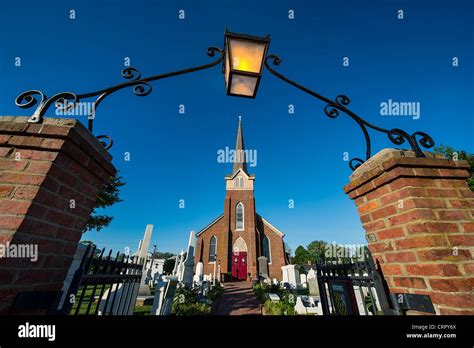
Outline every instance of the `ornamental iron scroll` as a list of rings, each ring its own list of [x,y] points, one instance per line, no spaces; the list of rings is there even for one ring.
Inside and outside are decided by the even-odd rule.
[[[64,113],[69,112],[75,109],[80,101],[87,99],[94,98],[92,111],[88,115],[88,130],[92,132],[96,109],[106,97],[118,91],[128,87],[133,87],[133,93],[138,96],[143,97],[151,93],[152,89],[151,81],[154,81],[171,77],[195,72],[211,68],[220,64],[224,58],[224,51],[217,47],[209,47],[207,50],[207,55],[213,57],[218,53],[219,55],[217,59],[210,63],[191,68],[171,72],[152,76],[143,79],[139,70],[133,67],[124,68],[121,72],[122,77],[129,81],[115,85],[111,87],[88,93],[78,94],[71,92],[62,92],[49,97],[43,92],[38,90],[29,90],[20,94],[15,101],[16,105],[23,109],[31,108],[38,104],[33,114],[27,121],[31,123],[41,123],[44,115],[53,104],[57,113]],[[106,149],[110,149],[113,144],[112,138],[107,135],[100,135],[96,137]]]
[[[347,107],[350,103],[350,99],[344,95],[339,95],[333,100],[323,96],[295,82],[284,76],[271,67],[268,61],[271,60],[273,65],[277,66],[281,64],[281,60],[279,56],[269,54],[265,59],[265,66],[268,71],[280,79],[316,98],[327,104],[324,108],[324,113],[329,117],[333,119],[337,118],[341,112],[349,116],[358,124],[364,135],[366,143],[366,153],[365,160],[358,158],[354,158],[349,161],[349,165],[352,170],[356,169],[363,163],[371,157],[371,141],[368,128],[386,134],[391,142],[396,145],[401,145],[407,142],[415,153],[417,157],[426,157],[421,147],[428,149],[435,145],[434,140],[426,133],[418,131],[411,134],[411,135],[403,130],[397,128],[389,129],[385,129],[374,125],[363,119]]]

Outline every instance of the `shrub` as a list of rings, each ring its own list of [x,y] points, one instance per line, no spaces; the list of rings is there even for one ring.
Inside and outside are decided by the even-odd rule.
[[[268,292],[269,294],[271,288],[268,284],[264,283],[258,283],[253,286],[253,290],[256,296],[258,301],[262,303],[268,298]]]
[[[220,284],[213,287],[213,288],[209,290],[206,297],[213,302],[218,298],[223,291],[223,287],[220,286]]]
[[[179,315],[196,315],[200,313],[203,309],[198,301],[198,292],[199,291],[184,287],[182,287],[177,289],[173,302],[172,307],[172,313]]]
[[[270,300],[266,300],[264,304],[264,308],[265,314],[270,315],[295,315],[294,307],[295,306],[287,302],[282,301],[278,302],[274,302]]]
[[[178,315],[206,315],[210,313],[211,308],[207,305],[203,303],[184,303],[186,304],[181,304],[176,307],[175,310],[175,314]]]

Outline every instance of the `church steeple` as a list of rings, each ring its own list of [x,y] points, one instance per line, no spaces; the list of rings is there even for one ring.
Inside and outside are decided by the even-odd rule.
[[[246,158],[244,144],[242,128],[242,123],[241,116],[239,116],[238,130],[237,133],[236,145],[234,161],[233,172],[234,173],[241,168],[242,168],[244,172],[248,174],[247,171],[247,160]]]

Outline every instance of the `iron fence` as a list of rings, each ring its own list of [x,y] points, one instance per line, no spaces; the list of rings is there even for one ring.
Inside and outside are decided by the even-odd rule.
[[[62,308],[58,310],[58,314],[85,315],[122,315],[126,314],[131,305],[135,304],[138,287],[141,280],[143,267],[143,260],[116,252],[116,256],[112,258],[112,250],[104,257],[105,248],[100,251],[89,245],[67,291],[67,295]]]
[[[393,309],[390,294],[384,280],[380,270],[376,268],[370,251],[366,250],[364,254],[360,259],[348,258],[320,261],[316,263],[318,284],[320,291],[320,299],[324,315],[389,315],[398,314],[399,312]]]

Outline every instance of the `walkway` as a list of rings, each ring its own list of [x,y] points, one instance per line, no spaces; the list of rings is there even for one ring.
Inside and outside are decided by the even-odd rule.
[[[224,283],[224,291],[221,296],[220,302],[216,311],[216,315],[261,315],[260,305],[255,296],[252,289],[252,283],[248,282],[233,282],[231,283]]]

